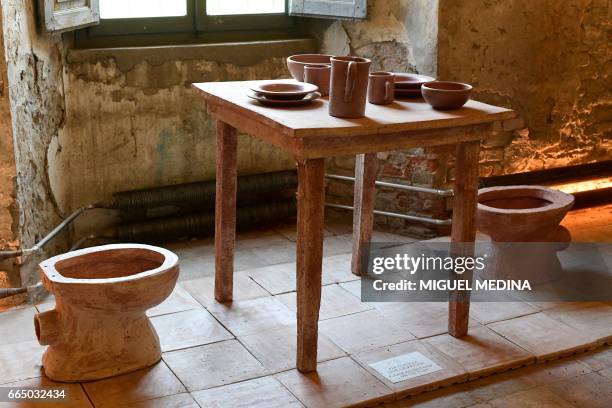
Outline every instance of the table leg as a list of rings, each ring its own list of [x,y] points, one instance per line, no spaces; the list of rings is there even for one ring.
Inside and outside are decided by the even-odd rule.
[[[476,230],[475,221],[476,215],[479,172],[479,161],[480,141],[459,143],[456,149],[456,160],[453,213],[452,222],[451,242],[459,244],[452,250],[456,256],[473,256]],[[469,291],[456,291],[450,293],[449,304],[449,321],[448,328],[451,335],[455,337],[464,337],[468,332],[470,297]],[[471,279],[471,271],[465,273],[464,279]]]
[[[236,129],[225,123],[218,120],[216,124],[217,144],[216,187],[215,232],[215,299],[221,302],[228,302],[232,300],[233,290],[234,249],[235,243],[236,215],[237,154],[237,140]]]
[[[317,355],[318,323],[321,295],[322,272],[325,185],[324,181],[325,165],[324,159],[310,159],[298,163],[298,209],[297,232],[297,357],[297,369],[302,372],[308,372],[316,370]]]
[[[358,154],[356,158],[355,175],[354,197],[353,230],[352,271],[355,275],[361,276],[365,275],[367,266],[362,263],[366,247],[371,241],[373,226],[373,217],[375,193],[375,185],[377,169],[377,158],[376,153]]]

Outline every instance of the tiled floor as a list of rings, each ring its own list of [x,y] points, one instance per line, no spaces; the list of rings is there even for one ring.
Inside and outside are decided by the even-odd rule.
[[[232,305],[222,305],[213,300],[213,266],[212,239],[168,246],[181,256],[181,281],[167,302],[149,311],[153,325],[158,329],[163,350],[163,361],[150,369],[96,382],[68,385],[72,401],[60,407],[335,407],[363,404],[394,408],[410,406],[429,407],[514,407],[518,406],[607,407],[612,399],[612,348],[602,345],[612,337],[612,305],[604,303],[552,305],[545,307],[526,303],[478,304],[473,307],[470,334],[460,341],[446,334],[447,304],[370,304],[359,302],[359,281],[349,271],[351,245],[350,226],[330,225],[326,232],[323,299],[321,310],[318,372],[304,375],[295,370],[295,235],[290,228],[238,235],[234,298]],[[42,377],[40,358],[43,348],[36,343],[31,324],[34,307],[25,307],[0,313],[0,384],[38,387],[57,385]],[[440,366],[438,371],[395,383],[382,376],[369,364],[416,351]],[[600,208],[599,222],[580,222],[593,219],[592,212],[571,213],[566,222],[572,233],[587,241],[589,230],[612,241],[612,206]],[[390,234],[376,233],[375,241],[407,240]],[[546,361],[590,348],[598,349],[553,361]],[[44,311],[52,307],[52,299],[36,307]]]

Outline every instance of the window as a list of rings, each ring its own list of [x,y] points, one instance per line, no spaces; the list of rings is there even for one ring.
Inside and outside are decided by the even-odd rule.
[[[100,14],[100,24],[77,33],[77,45],[96,46],[101,42],[115,45],[133,45],[137,44],[191,42],[195,39],[205,41],[241,40],[241,33],[250,33],[248,39],[259,39],[291,37],[291,31],[295,24],[293,18],[288,16],[288,0],[99,0]]]
[[[326,17],[331,18],[365,18],[367,11],[367,0],[77,0],[89,2],[99,8],[100,25],[77,31],[75,37],[75,47],[94,47],[156,45],[201,42],[245,41],[302,37],[307,31],[290,16]],[[45,2],[64,2],[68,0],[45,0]]]

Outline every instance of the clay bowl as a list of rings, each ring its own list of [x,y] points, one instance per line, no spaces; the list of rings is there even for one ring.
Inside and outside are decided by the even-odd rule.
[[[298,81],[303,82],[304,80],[304,65],[329,65],[332,55],[318,54],[297,54],[299,55],[294,55],[287,58],[287,66],[293,78]]]
[[[395,85],[396,89],[416,89],[420,90],[421,85],[425,83],[435,81],[435,78],[428,76],[416,74],[408,73],[394,73],[395,77]]]
[[[472,89],[472,85],[456,82],[435,81],[426,83],[421,86],[422,97],[435,109],[442,110],[451,110],[461,108],[469,99]]]
[[[298,100],[303,98],[308,94],[318,91],[318,87],[312,84],[300,82],[285,82],[272,81],[268,82],[265,82],[252,86],[251,90],[270,99],[285,100]]]

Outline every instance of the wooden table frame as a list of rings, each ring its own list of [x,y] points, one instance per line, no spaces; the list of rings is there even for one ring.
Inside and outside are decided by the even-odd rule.
[[[209,113],[217,119],[217,159],[215,249],[215,298],[221,302],[231,301],[233,289],[233,269],[236,217],[237,149],[237,129],[273,144],[291,153],[296,159],[298,171],[297,270],[297,368],[302,372],[316,371],[317,353],[318,321],[321,298],[325,184],[325,158],[337,155],[356,155],[353,234],[354,238],[352,268],[354,274],[363,274],[359,260],[372,234],[376,171],[376,152],[452,144],[456,145],[456,178],[454,192],[452,242],[473,243],[475,239],[475,221],[480,141],[489,137],[495,123],[515,117],[514,111],[470,101],[464,109],[451,114],[436,112],[423,105],[422,101],[396,103],[395,109],[404,109],[407,119],[395,112],[389,115],[394,117],[386,122],[367,118],[347,121],[328,117],[326,113],[326,100],[308,110],[282,110],[263,107],[252,102],[245,95],[251,82],[241,82],[194,84],[194,89],[207,99]],[[449,303],[449,334],[458,337],[466,335],[468,327],[469,299],[465,294],[455,294]],[[369,106],[367,115],[378,118],[388,112],[377,106]]]

